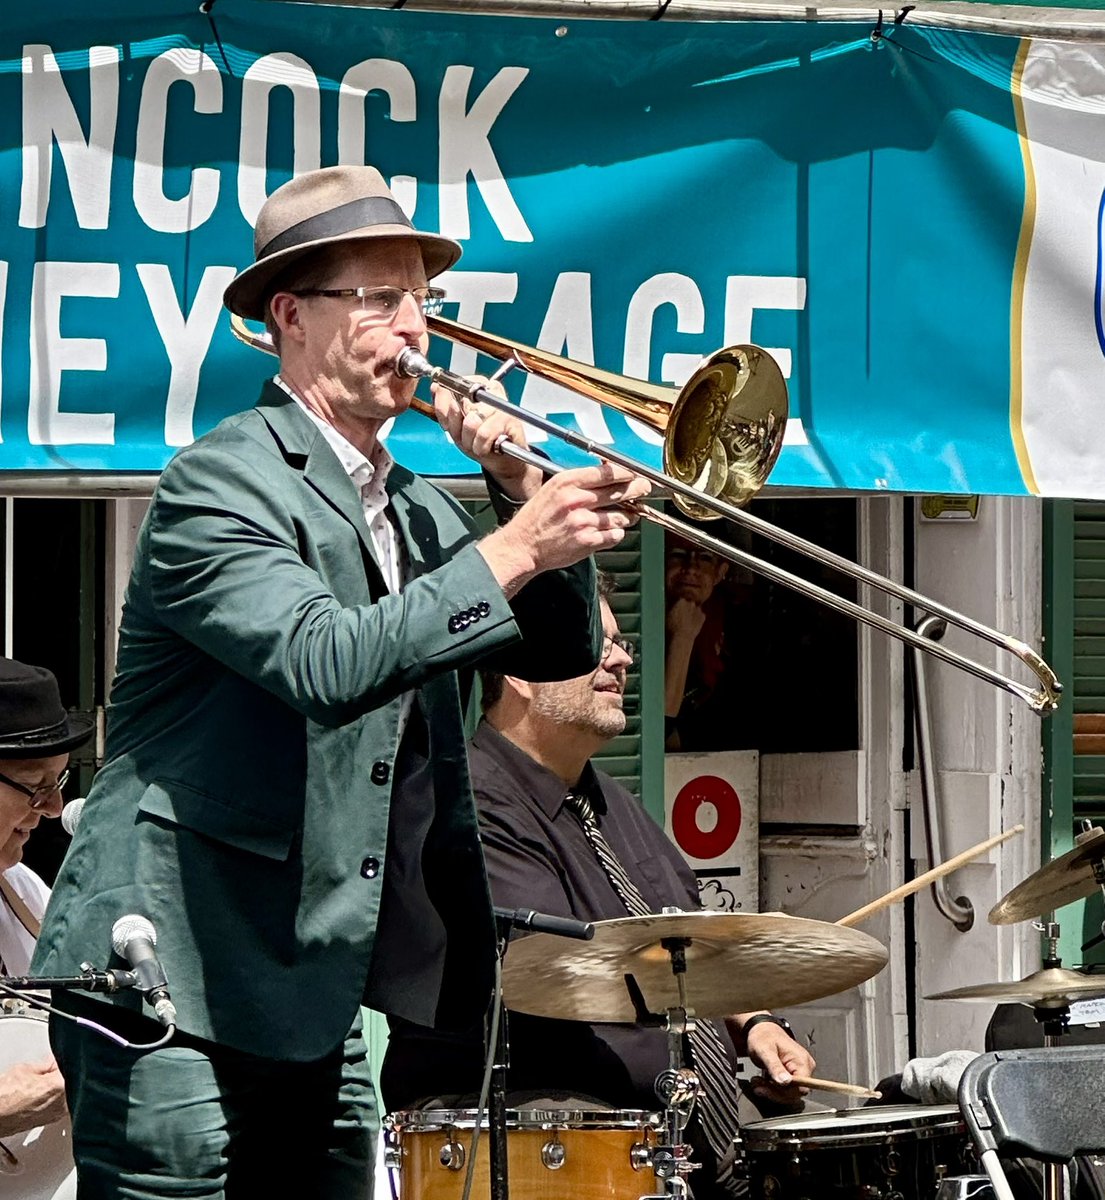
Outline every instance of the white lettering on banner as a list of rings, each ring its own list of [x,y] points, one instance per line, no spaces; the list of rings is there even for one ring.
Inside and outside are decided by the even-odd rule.
[[[139,263],[136,268],[170,363],[170,378],[165,410],[165,443],[170,446],[186,446],[194,440],[193,419],[200,372],[222,309],[222,293],[237,272],[230,266],[210,266],[205,269],[188,315],[183,315],[168,266],[154,263]]]
[[[538,347],[586,363],[594,363],[594,355],[590,273],[564,272],[557,278],[537,343]],[[601,407],[594,401],[578,395],[537,376],[529,375],[522,393],[521,404],[544,417],[554,413],[568,413],[574,416],[580,431],[590,439],[607,444],[613,441]],[[534,428],[527,436],[532,443],[547,441],[548,435],[543,431]]]
[[[137,119],[133,188],[135,210],[150,229],[168,233],[184,233],[198,228],[213,215],[218,201],[220,178],[218,170],[210,167],[194,168],[187,193],[176,199],[169,198],[164,191],[164,155],[169,93],[174,83],[187,83],[194,92],[194,110],[205,115],[222,112],[223,93],[221,76],[215,64],[205,52],[177,47],[160,55],[150,63],[143,84]]]
[[[448,295],[449,301],[457,303],[456,321],[475,328],[484,328],[486,305],[498,303],[511,303],[517,298],[518,274],[489,272],[464,272],[448,271],[440,277],[441,285]],[[477,351],[470,347],[453,344],[448,370],[465,376],[478,372]]]
[[[800,311],[806,307],[807,283],[803,277],[769,276],[729,276],[727,280],[725,304],[724,345],[755,343],[752,333],[753,315],[756,310],[773,309]],[[808,445],[808,439],[800,418],[793,416],[788,419],[784,435],[784,446]],[[788,348],[765,348],[766,352],[776,360],[784,379],[790,379],[792,371],[792,351]]]
[[[321,166],[320,97],[318,81],[310,65],[300,57],[287,53],[274,53],[259,58],[247,70],[243,79],[238,184],[238,203],[243,216],[252,227],[268,194],[266,184],[270,104],[270,95],[274,88],[285,87],[291,92],[293,103],[293,175],[299,175]]]
[[[0,261],[0,415],[3,410],[3,366],[2,357],[3,341],[2,332],[4,328],[4,316],[7,291],[8,270],[9,264],[5,261]],[[3,440],[2,431],[0,428],[0,444]]]
[[[532,242],[533,236],[510,191],[489,140],[490,129],[507,102],[529,73],[526,67],[502,67],[470,107],[466,106],[474,68],[454,64],[446,70],[439,97],[439,229],[444,235],[462,240],[470,238],[471,228],[468,200],[467,176],[472,175],[489,212],[505,241]]]
[[[639,286],[632,297],[627,311],[624,361],[624,373],[634,378],[644,380],[649,378],[653,327],[656,310],[668,304],[676,310],[676,329],[682,333],[704,333],[705,313],[700,289],[692,278],[678,273],[662,273],[648,279]],[[701,354],[667,353],[660,361],[660,380],[679,386],[687,380],[702,360]],[[628,423],[635,434],[647,443],[661,445],[663,436],[639,420],[628,418]]]
[[[107,366],[106,342],[99,338],[67,338],[60,334],[60,313],[62,299],[67,296],[115,298],[119,295],[120,271],[117,263],[41,262],[35,264],[31,300],[30,355],[30,388],[28,415],[28,441],[35,445],[114,444],[114,413],[60,412],[61,375],[66,371],[105,371]]]
[[[387,95],[390,101],[389,120],[401,122],[413,122],[416,118],[416,89],[412,74],[403,63],[375,57],[356,64],[347,71],[340,85],[338,107],[338,162],[342,165],[361,165],[372,161],[367,142],[365,100],[370,93],[378,91]],[[396,175],[389,180],[390,189],[408,217],[413,220],[417,201],[417,180],[414,176]]]
[[[723,345],[754,343],[752,333],[753,315],[756,310],[769,309],[801,311],[805,308],[807,287],[805,279],[800,277],[736,275],[727,277]],[[785,379],[789,379],[792,371],[792,354],[789,348],[764,348],[777,362]]]
[[[107,229],[109,216],[111,178],[119,99],[119,49],[114,46],[94,46],[89,49],[89,133],[86,139],[59,66],[48,45],[25,45],[22,64],[22,176],[19,226],[26,228],[44,227],[51,193],[54,141],[64,164],[77,223],[83,229]]]

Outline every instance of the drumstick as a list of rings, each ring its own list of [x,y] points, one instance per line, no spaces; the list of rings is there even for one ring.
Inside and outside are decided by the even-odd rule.
[[[848,927],[924,888],[938,878],[952,872],[968,862],[982,855],[995,846],[1024,831],[1024,824],[1019,824],[1006,832],[995,836],[961,853],[838,920],[836,925]]]
[[[865,1087],[848,1083],[797,1075],[792,1075],[792,1080],[795,1084],[815,1090],[833,1092],[857,1097],[874,1098],[881,1098],[882,1093]]]

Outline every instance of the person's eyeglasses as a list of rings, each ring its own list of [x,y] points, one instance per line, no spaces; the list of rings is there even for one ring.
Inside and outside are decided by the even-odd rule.
[[[633,660],[635,656],[634,649],[634,643],[624,638],[620,635],[608,636],[604,638],[601,661],[605,661],[611,654],[616,645],[629,659]]]
[[[442,289],[433,287],[401,288],[396,286],[378,287],[361,286],[352,288],[304,288],[295,290],[293,294],[297,296],[317,296],[333,298],[355,298],[361,301],[360,307],[367,320],[373,323],[387,324],[394,320],[405,296],[411,294],[426,317],[440,314],[446,295]]]
[[[0,782],[12,788],[27,797],[29,806],[33,811],[38,811],[44,808],[50,801],[55,792],[60,792],[67,782],[71,773],[70,768],[66,768],[60,774],[55,782],[41,785],[32,788],[5,775],[0,772]]]

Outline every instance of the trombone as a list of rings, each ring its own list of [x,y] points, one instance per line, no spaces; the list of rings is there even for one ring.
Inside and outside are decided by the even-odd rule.
[[[470,327],[440,316],[425,318],[430,332],[498,359],[500,366],[491,378],[495,382],[516,369],[539,376],[640,421],[664,437],[662,472],[500,397],[487,386],[433,365],[413,347],[401,352],[395,368],[399,374],[440,384],[461,398],[507,412],[578,449],[631,470],[670,492],[678,509],[697,520],[725,518],[859,582],[925,611],[1015,656],[1038,679],[1038,688],[1026,685],[892,619],[797,576],[676,517],[643,504],[632,506],[639,516],[748,569],[1017,696],[1040,716],[1056,710],[1063,687],[1052,669],[1027,643],[994,629],[863,566],[751,514],[742,508],[762,487],[781,450],[787,415],[787,388],[777,364],[762,348],[748,345],[725,347],[708,357],[682,388],[635,380]],[[497,449],[549,474],[566,469],[503,438]],[[267,335],[255,334],[240,317],[231,315],[233,335],[253,348],[276,353]],[[417,400],[411,406],[436,420],[433,407]]]

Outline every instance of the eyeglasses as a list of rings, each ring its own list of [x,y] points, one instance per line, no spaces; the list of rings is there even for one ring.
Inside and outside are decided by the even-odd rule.
[[[666,561],[669,566],[684,566],[688,565],[712,567],[722,561],[721,556],[711,551],[694,548],[689,549],[679,548],[672,548],[667,551]]]
[[[440,314],[446,295],[442,289],[433,287],[401,288],[396,286],[380,287],[361,286],[352,288],[304,288],[292,292],[297,296],[317,296],[333,298],[355,298],[361,301],[361,309],[370,323],[387,324],[394,320],[405,296],[412,295],[425,316],[434,316]]]
[[[632,661],[635,656],[635,644],[619,635],[604,637],[601,660],[605,661],[610,655],[616,646]]]
[[[70,768],[66,768],[60,774],[55,782],[38,786],[33,788],[10,778],[0,772],[0,782],[12,788],[27,797],[29,806],[34,811],[38,811],[44,808],[50,801],[54,793],[62,791],[70,776],[71,772]]]

